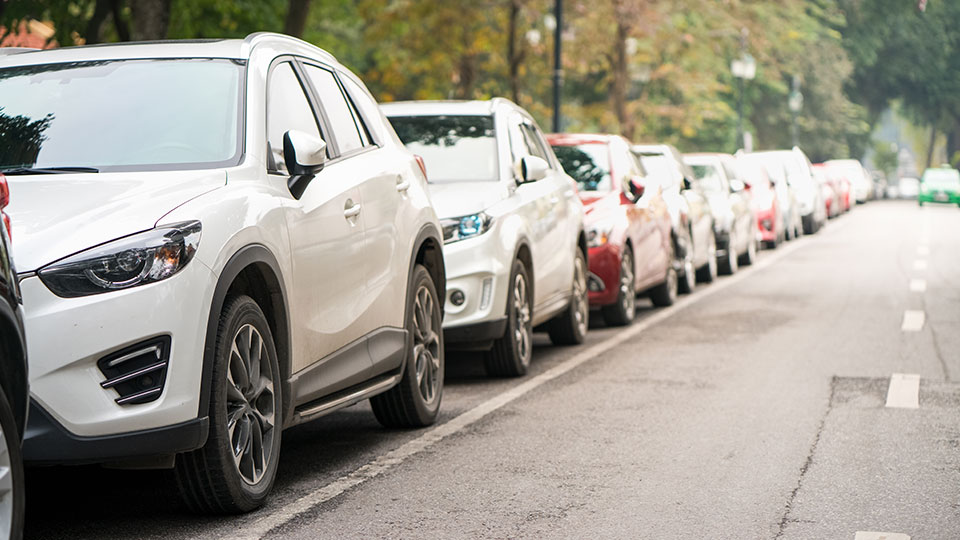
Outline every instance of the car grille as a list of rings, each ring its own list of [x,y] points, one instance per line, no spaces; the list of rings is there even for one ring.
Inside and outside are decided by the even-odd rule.
[[[115,390],[119,396],[114,400],[121,405],[143,404],[158,399],[163,389],[168,367],[171,338],[168,335],[142,342],[102,358],[96,363],[107,380],[100,383],[102,388]]]

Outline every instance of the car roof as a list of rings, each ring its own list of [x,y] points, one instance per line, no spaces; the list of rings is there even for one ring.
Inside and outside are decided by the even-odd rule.
[[[620,136],[609,134],[568,133],[551,133],[545,135],[548,142],[552,145],[568,146],[586,144],[607,144]]]
[[[338,64],[335,58],[327,52],[299,39],[276,33],[261,32],[248,35],[245,39],[167,40],[161,41],[116,43],[76,46],[51,49],[32,49],[6,55],[0,55],[0,67],[71,62],[130,59],[180,58],[204,58],[247,59],[254,47],[262,44],[289,51],[292,54],[307,54],[317,57],[333,64]]]
[[[489,100],[417,100],[382,103],[381,107],[385,115],[390,116],[460,115],[465,116],[488,116],[502,110],[516,110],[528,116],[524,110],[506,98],[493,98]]]

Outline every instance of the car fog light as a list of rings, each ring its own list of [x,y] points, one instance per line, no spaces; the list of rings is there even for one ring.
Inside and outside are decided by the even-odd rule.
[[[450,302],[455,306],[459,306],[463,305],[465,301],[465,297],[464,293],[460,290],[453,290],[450,296]]]
[[[492,297],[492,278],[485,278],[482,283],[482,287],[480,307],[481,310],[486,309],[490,305]]]
[[[767,219],[763,220],[762,225],[766,230],[772,230],[772,224],[771,220]]]

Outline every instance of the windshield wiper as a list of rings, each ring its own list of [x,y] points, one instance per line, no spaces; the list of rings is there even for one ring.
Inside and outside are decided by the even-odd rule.
[[[0,169],[0,174],[11,175],[53,174],[82,173],[100,173],[99,169],[91,167],[56,167],[34,168],[18,167],[20,168]]]

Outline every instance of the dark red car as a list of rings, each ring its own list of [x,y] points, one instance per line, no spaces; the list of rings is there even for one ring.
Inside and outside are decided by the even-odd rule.
[[[546,136],[566,172],[577,181],[580,196],[585,208],[585,226],[588,237],[590,274],[588,281],[590,306],[601,309],[605,322],[610,325],[625,325],[633,320],[635,313],[635,298],[638,293],[648,293],[655,306],[671,305],[676,299],[678,283],[671,240],[671,220],[658,188],[646,189],[645,170],[631,151],[627,140],[617,135],[553,134]]]

